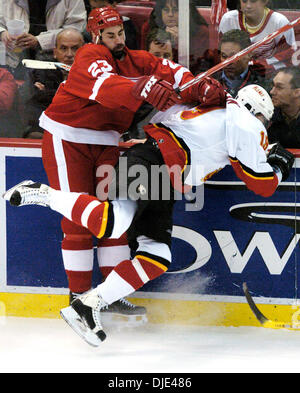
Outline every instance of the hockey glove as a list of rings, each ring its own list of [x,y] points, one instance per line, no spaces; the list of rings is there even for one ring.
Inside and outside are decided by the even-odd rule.
[[[165,111],[173,105],[175,104],[182,103],[181,99],[175,91],[170,83],[159,78],[154,75],[150,76],[146,76],[139,78],[139,79],[132,88],[131,92],[136,99],[143,99],[152,105],[160,111]]]
[[[206,77],[195,84],[186,89],[181,92],[181,96],[184,102],[196,102],[202,107],[216,106],[225,107],[226,105],[226,92],[220,83],[216,80],[212,78]]]
[[[278,143],[271,148],[271,149],[268,155],[267,162],[273,167],[278,167],[280,170],[282,174],[282,181],[286,180],[289,176],[290,171],[293,165],[295,159],[292,153],[285,149]]]

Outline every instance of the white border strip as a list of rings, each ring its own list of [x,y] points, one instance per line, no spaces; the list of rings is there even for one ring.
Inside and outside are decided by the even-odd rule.
[[[135,298],[158,299],[190,301],[216,302],[235,303],[247,303],[245,296],[234,296],[212,295],[190,294],[175,293],[153,292],[140,292],[138,291],[132,294],[127,297]],[[275,298],[257,297],[253,297],[253,298],[257,304],[272,304],[291,305],[295,305],[295,306],[300,304],[300,299],[297,300],[288,298]]]
[[[178,293],[148,292],[138,291],[127,296],[130,298],[147,299],[189,301],[229,303],[247,303],[245,296],[234,296],[212,295],[190,294]],[[38,287],[6,286],[5,291],[0,291],[0,292],[13,293],[60,295],[68,295],[70,291],[66,288]],[[257,297],[253,297],[256,304],[284,305],[299,306],[300,304],[300,299],[278,298]]]

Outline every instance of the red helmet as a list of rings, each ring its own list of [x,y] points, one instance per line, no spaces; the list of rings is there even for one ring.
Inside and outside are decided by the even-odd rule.
[[[105,28],[118,25],[123,24],[122,18],[118,12],[113,8],[108,6],[101,8],[96,8],[91,11],[88,18],[87,27],[87,32],[92,32],[97,35],[99,35],[100,30],[105,29]]]

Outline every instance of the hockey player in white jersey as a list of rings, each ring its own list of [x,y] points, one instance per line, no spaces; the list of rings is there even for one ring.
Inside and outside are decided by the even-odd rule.
[[[47,206],[63,215],[74,222],[87,228],[97,237],[119,238],[126,230],[132,245],[135,241],[132,259],[123,261],[113,269],[105,281],[92,290],[76,298],[70,306],[61,310],[61,315],[78,334],[91,345],[98,346],[106,337],[101,322],[101,316],[99,311],[115,301],[132,293],[149,281],[161,275],[167,270],[171,260],[171,238],[173,206],[175,202],[174,189],[184,192],[194,185],[200,184],[227,165],[232,165],[237,175],[251,191],[266,197],[272,195],[281,181],[287,179],[294,162],[293,154],[276,144],[268,152],[268,143],[267,132],[264,124],[270,120],[273,112],[273,105],[270,97],[264,89],[257,85],[250,85],[241,89],[236,99],[228,97],[226,108],[217,107],[203,108],[199,106],[175,106],[164,112],[157,113],[145,130],[148,137],[146,143],[136,145],[126,151],[126,182],[121,182],[122,160],[116,168],[116,178],[112,185],[116,192],[116,199],[103,202],[92,196],[55,190],[44,184],[25,181],[7,191],[3,197],[13,205],[20,206],[31,204]],[[157,200],[151,199],[152,179],[140,177],[138,179],[129,173],[133,165],[141,165],[149,174],[154,165],[163,166],[169,175],[171,192],[170,198],[163,198],[161,191]],[[137,181],[134,188],[140,195],[140,199],[133,198],[129,187]],[[199,173],[198,167],[202,168],[201,177],[197,177]],[[124,191],[127,191],[127,199],[124,199]],[[123,199],[118,198],[122,192]]]

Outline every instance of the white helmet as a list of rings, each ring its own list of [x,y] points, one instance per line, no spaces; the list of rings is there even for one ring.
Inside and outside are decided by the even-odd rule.
[[[235,99],[239,104],[244,106],[254,115],[261,113],[267,120],[270,120],[273,114],[274,110],[274,106],[272,100],[270,96],[266,90],[260,86],[255,84],[254,84],[243,87],[241,90],[239,90],[237,95]]]

